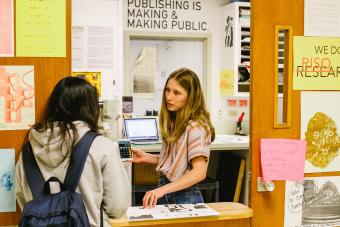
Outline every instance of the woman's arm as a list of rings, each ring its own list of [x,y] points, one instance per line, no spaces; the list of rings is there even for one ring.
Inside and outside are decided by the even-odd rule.
[[[189,171],[185,173],[182,177],[175,181],[165,185],[161,187],[151,191],[148,191],[145,195],[143,199],[143,206],[149,208],[154,207],[157,203],[158,198],[162,197],[166,194],[184,189],[189,187],[205,179],[206,178],[207,166],[207,162],[206,157],[202,156],[198,156],[196,157],[195,157],[191,160],[193,168]]]
[[[133,158],[132,162],[135,163],[143,163],[158,164],[159,159],[159,155],[152,154],[144,152],[143,150],[137,149],[131,149],[133,154]]]

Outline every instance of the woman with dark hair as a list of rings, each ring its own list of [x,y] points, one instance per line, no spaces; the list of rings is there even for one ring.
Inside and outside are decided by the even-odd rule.
[[[143,207],[152,207],[157,204],[182,203],[202,203],[203,199],[200,191],[196,185],[198,183],[206,178],[207,166],[210,153],[210,145],[215,136],[215,131],[205,104],[204,98],[199,79],[195,72],[186,68],[180,68],[169,75],[164,88],[160,116],[160,130],[163,140],[162,148],[159,155],[153,155],[137,149],[132,150],[134,155],[132,161],[135,163],[148,163],[157,164],[157,170],[161,176],[158,188],[147,192],[143,199]]]
[[[89,131],[97,132],[99,113],[98,94],[96,88],[86,81],[80,78],[74,77],[67,77],[58,82],[53,91],[47,103],[42,121],[37,123],[29,130],[27,138],[31,144],[35,159],[39,167],[41,173],[45,181],[53,176],[58,178],[63,182],[69,162],[72,158],[72,153],[79,140]],[[100,226],[100,210],[101,204],[103,204],[104,216],[104,226],[110,226],[108,218],[119,218],[125,211],[130,204],[130,184],[122,163],[119,156],[118,149],[118,145],[101,135],[98,135],[91,145],[79,183],[77,191],[81,193],[91,226]],[[16,194],[18,203],[22,209],[26,203],[32,199],[32,194],[28,185],[26,178],[22,160],[22,155],[20,155],[16,168]]]

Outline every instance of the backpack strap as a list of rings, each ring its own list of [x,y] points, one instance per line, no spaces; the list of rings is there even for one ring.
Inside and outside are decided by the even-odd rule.
[[[99,134],[95,132],[88,131],[80,140],[76,146],[69,164],[68,167],[65,177],[64,182],[65,189],[69,191],[75,191],[77,186],[78,186],[80,178],[84,168],[85,162],[89,152],[90,147],[93,141]]]
[[[37,198],[38,196],[43,195],[44,188],[44,184],[45,182],[43,176],[42,176],[34,156],[33,153],[31,145],[29,141],[27,141],[24,145],[22,150],[23,166],[24,168],[27,181],[33,196],[33,198]]]

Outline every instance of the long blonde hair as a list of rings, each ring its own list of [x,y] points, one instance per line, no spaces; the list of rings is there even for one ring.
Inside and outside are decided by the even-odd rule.
[[[162,136],[166,143],[177,141],[184,131],[189,121],[191,120],[195,121],[198,125],[203,127],[207,132],[211,134],[211,143],[215,137],[215,130],[211,123],[210,116],[205,104],[203,93],[200,83],[199,79],[195,72],[187,68],[180,68],[170,74],[163,89],[162,102],[160,113],[160,132]],[[186,106],[181,110],[176,113],[176,112],[169,111],[166,107],[166,103],[165,92],[168,81],[173,79],[179,83],[188,93],[188,98]]]

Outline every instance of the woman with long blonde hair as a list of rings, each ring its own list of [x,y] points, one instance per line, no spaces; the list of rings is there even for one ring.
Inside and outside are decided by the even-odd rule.
[[[146,163],[157,164],[156,171],[160,173],[161,177],[157,188],[146,193],[143,199],[143,207],[153,207],[157,204],[186,203],[204,203],[201,193],[196,185],[198,183],[206,178],[207,166],[210,153],[210,146],[215,137],[215,131],[212,125],[209,114],[206,107],[202,90],[199,79],[195,72],[187,68],[180,68],[170,74],[167,80],[163,91],[162,102],[160,113],[160,132],[163,139],[161,150],[159,155],[150,154],[138,149],[132,149],[133,153],[133,163]]]

